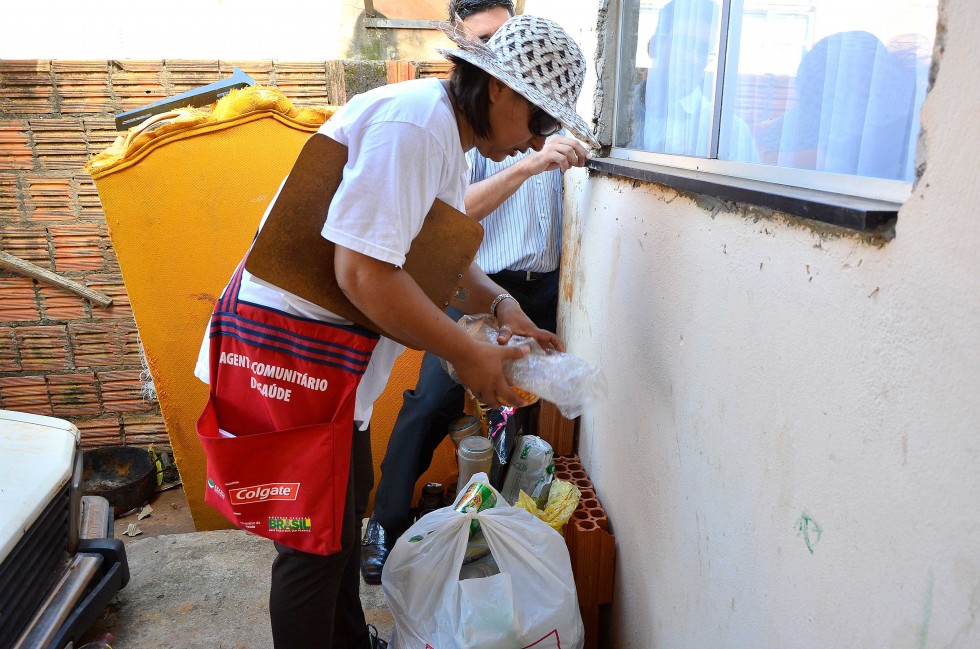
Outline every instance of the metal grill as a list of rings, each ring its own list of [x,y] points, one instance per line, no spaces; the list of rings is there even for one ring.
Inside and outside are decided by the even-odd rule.
[[[11,647],[38,608],[69,559],[67,551],[70,508],[70,492],[67,484],[29,529],[0,568],[0,648]]]

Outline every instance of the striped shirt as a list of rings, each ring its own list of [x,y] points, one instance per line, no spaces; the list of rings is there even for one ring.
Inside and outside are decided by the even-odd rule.
[[[477,265],[489,275],[503,270],[545,272],[556,270],[560,262],[562,218],[562,175],[559,169],[538,174],[525,181],[515,193],[481,221],[486,233],[476,258]],[[523,159],[529,153],[520,153],[497,163],[482,156],[474,147],[467,154],[470,171],[470,185],[479,182]]]

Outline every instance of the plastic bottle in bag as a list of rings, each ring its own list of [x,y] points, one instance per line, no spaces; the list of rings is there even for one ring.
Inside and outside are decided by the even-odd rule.
[[[537,498],[544,487],[550,483],[554,474],[553,450],[550,444],[538,436],[526,435],[518,438],[517,444],[514,450],[501,493],[502,497],[509,503],[516,503],[521,490],[533,498]]]
[[[492,554],[488,553],[480,558],[468,563],[464,563],[460,569],[459,580],[488,577],[499,574],[500,570]]]

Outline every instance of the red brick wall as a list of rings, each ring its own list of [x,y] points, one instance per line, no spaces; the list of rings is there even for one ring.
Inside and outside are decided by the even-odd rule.
[[[120,134],[115,131],[114,114],[230,76],[233,66],[240,67],[262,85],[276,85],[298,105],[343,103],[347,96],[385,82],[386,66],[377,62],[167,61],[116,61],[0,60],[0,249],[113,297],[113,305],[106,309],[57,287],[0,269],[0,408],[67,418],[81,429],[83,445],[126,444],[166,446],[167,438],[158,405],[142,399],[137,331],[94,183],[81,169],[88,158],[102,150]],[[387,67],[391,81],[444,72],[444,63],[433,66],[391,63]]]

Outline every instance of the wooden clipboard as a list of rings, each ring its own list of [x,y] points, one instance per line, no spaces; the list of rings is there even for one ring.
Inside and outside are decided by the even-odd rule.
[[[350,302],[337,284],[334,269],[334,243],[323,238],[321,234],[331,201],[340,183],[347,158],[347,147],[318,132],[311,136],[301,151],[246,260],[245,268],[256,277],[298,296],[382,335],[390,337]],[[436,200],[423,222],[422,228],[407,254],[404,268],[436,306],[445,312],[461,278],[474,259],[483,237],[483,228],[479,223],[442,201]]]

